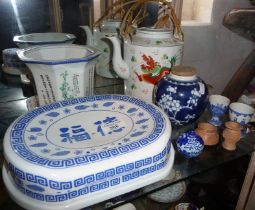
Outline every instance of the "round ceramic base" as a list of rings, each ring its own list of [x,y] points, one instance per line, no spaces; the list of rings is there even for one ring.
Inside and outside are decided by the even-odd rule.
[[[157,202],[163,203],[167,203],[174,202],[178,200],[185,194],[186,190],[186,186],[185,182],[180,182],[178,183],[173,185],[157,192],[155,193],[150,194],[148,197],[153,200]]]
[[[220,120],[216,120],[212,118],[213,119],[211,119],[207,122],[213,125],[216,126],[217,126],[217,127],[222,125],[222,122]]]
[[[236,146],[235,145],[231,146],[226,145],[224,141],[222,144],[222,146],[223,148],[229,151],[235,151],[236,150]]]
[[[80,209],[100,202],[114,197],[134,190],[140,188],[164,178],[169,174],[174,162],[175,153],[172,144],[171,149],[168,157],[168,161],[166,166],[161,170],[154,173],[150,176],[145,176],[138,180],[134,180],[125,185],[113,187],[103,192],[96,193],[92,196],[81,196],[76,199],[71,201],[59,202],[45,202],[38,200],[33,199],[25,195],[21,192],[15,187],[15,182],[11,176],[10,177],[10,172],[7,171],[6,167],[3,167],[2,172],[4,182],[7,189],[12,199],[19,205],[28,210],[64,210],[62,209],[69,210]]]
[[[168,187],[153,193],[149,194],[148,196],[151,200],[162,203],[167,203],[174,202],[178,200],[185,194],[186,190],[186,184],[183,180],[182,182],[179,182]],[[168,176],[160,181],[151,185],[145,187],[144,189],[147,191],[152,190],[163,185],[168,183],[170,180],[174,180],[176,176],[177,177],[180,177],[180,175],[173,170],[172,170]]]

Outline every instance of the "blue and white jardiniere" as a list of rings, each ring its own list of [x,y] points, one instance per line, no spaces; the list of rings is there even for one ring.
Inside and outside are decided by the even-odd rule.
[[[17,119],[6,132],[4,140],[4,152],[6,163],[3,169],[3,176],[4,182],[13,199],[26,209],[48,210],[81,209],[99,202],[134,190],[164,178],[170,173],[174,160],[174,151],[170,141],[171,131],[171,125],[166,115],[157,106],[132,97],[120,95],[98,95],[61,101],[39,107]]]
[[[204,143],[202,139],[199,135],[198,136],[194,130],[187,132],[182,134],[178,137],[176,142],[177,148],[177,149],[181,154],[187,158],[198,157],[196,156],[200,155],[204,147]]]
[[[208,99],[208,91],[205,83],[198,77],[195,74],[187,76],[181,76],[171,70],[171,73],[161,79],[155,87],[154,94],[155,99],[155,103],[165,111],[168,115],[171,122],[176,125],[184,125],[193,122],[200,117],[207,105]],[[178,70],[184,68],[179,66],[172,68]],[[184,67],[185,68],[191,68],[189,67]]]
[[[100,55],[100,52],[92,47],[69,44],[57,45],[44,45],[31,48],[26,48],[18,51],[18,56],[30,69],[34,78],[36,89],[38,95],[39,105],[45,105],[57,101],[70,99],[84,96],[93,95],[94,85],[94,69],[97,57]]]
[[[214,125],[217,126],[218,126],[222,125],[222,121],[220,120],[220,116],[224,114],[228,111],[228,108],[230,101],[227,97],[220,95],[210,95],[209,100],[209,107],[211,114],[212,112],[212,117],[209,121],[209,123]]]

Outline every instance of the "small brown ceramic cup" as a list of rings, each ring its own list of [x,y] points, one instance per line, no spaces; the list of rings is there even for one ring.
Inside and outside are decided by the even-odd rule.
[[[228,122],[226,122],[225,125],[226,127],[223,132],[224,142],[222,144],[223,148],[224,148],[231,151],[236,150],[236,143],[240,140],[241,134],[241,125],[239,123],[230,121]]]
[[[203,122],[199,123],[198,122],[198,126],[196,130],[195,131],[203,140],[204,141],[204,145],[213,146],[211,145],[216,145],[219,141],[219,135],[217,129],[217,127],[209,123]]]

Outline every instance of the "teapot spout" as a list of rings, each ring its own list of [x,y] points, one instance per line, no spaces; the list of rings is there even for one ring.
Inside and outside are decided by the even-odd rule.
[[[121,47],[119,39],[114,35],[106,35],[106,39],[107,38],[112,42],[113,46],[113,58],[112,56],[113,68],[116,73],[117,73],[120,78],[124,79],[128,79],[130,75],[130,71],[128,65],[123,59],[121,55]]]
[[[81,28],[85,31],[86,35],[86,45],[93,45],[93,35],[91,30],[89,26],[80,26],[80,28]]]

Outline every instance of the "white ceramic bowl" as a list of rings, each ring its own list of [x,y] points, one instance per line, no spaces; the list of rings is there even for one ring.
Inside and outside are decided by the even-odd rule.
[[[247,124],[250,120],[252,116],[254,113],[254,108],[246,104],[238,102],[233,102],[235,103],[231,103],[229,107],[229,116],[231,121],[237,122],[243,125]]]
[[[56,44],[73,43],[73,42],[76,38],[73,34],[63,33],[51,32],[47,32],[49,33],[35,33],[20,35],[14,36],[13,40],[17,45],[20,48],[30,47],[38,45],[52,44]]]

